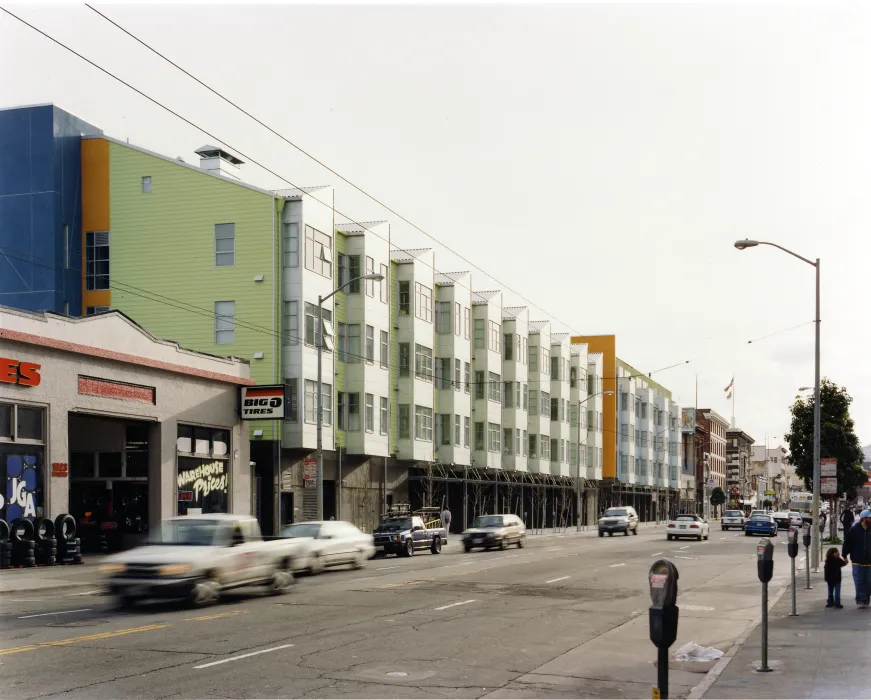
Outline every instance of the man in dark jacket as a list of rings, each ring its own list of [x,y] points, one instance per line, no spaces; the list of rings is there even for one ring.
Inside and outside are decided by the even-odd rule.
[[[841,520],[845,534],[849,531],[855,521],[855,517],[852,508],[846,506],[842,515]]]
[[[845,535],[842,550],[842,557],[845,561],[852,560],[852,571],[856,593],[856,601],[858,609],[867,609],[871,600],[871,510],[867,509],[861,512],[859,516],[859,522],[854,524]]]

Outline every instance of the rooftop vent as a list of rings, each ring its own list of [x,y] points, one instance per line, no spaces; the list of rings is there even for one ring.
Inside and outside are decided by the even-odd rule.
[[[200,168],[213,174],[220,175],[240,181],[240,166],[245,162],[227,151],[219,147],[210,145],[205,145],[195,151],[196,154],[200,156]]]

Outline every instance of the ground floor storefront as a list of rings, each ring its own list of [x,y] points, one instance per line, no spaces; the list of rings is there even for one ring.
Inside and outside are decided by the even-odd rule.
[[[0,479],[4,485],[0,501],[0,518],[9,522],[19,518],[35,520],[70,514],[76,519],[78,536],[86,549],[111,550],[133,546],[146,538],[149,529],[169,516],[198,512],[252,512],[248,433],[238,414],[238,387],[251,383],[247,362],[202,355],[156,339],[118,312],[81,319],[45,314],[31,314],[0,307]]]

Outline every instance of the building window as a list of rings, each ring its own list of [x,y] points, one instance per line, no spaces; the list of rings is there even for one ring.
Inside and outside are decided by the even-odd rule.
[[[410,283],[407,281],[399,281],[399,315],[410,315]]]
[[[305,264],[306,268],[321,275],[332,279],[332,237],[308,225],[305,225]]]
[[[538,346],[529,346],[529,372],[538,372]]]
[[[468,341],[470,338],[471,312],[470,308],[464,306],[464,338]]]
[[[299,341],[299,324],[298,301],[284,301],[284,316],[283,320],[284,326],[284,345],[298,345]]]
[[[361,427],[359,393],[347,393],[348,405],[348,431],[360,431]]]
[[[388,435],[389,427],[389,399],[386,397],[380,397],[380,435]]]
[[[304,412],[304,419],[306,423],[312,424],[316,424],[316,382],[312,380],[305,380]]]
[[[549,371],[550,365],[550,352],[548,348],[542,347],[539,350],[539,359],[538,357],[541,373],[547,375]]]
[[[348,255],[349,271],[349,280],[348,293],[352,294],[356,294],[360,293],[360,278],[362,273],[361,270],[361,255]]]
[[[475,370],[475,399],[483,399],[485,395],[485,389],[484,372]]]
[[[514,344],[513,343],[513,334],[504,334],[503,342],[504,354],[504,359],[509,361],[513,359]]]
[[[461,443],[461,423],[460,416],[455,414],[454,417],[454,445],[459,447]]]
[[[482,349],[486,347],[485,342],[486,342],[485,335],[485,319],[475,319],[474,324],[474,348],[478,349]]]
[[[528,384],[524,383],[523,386],[523,410],[528,411],[529,399],[529,393]]]
[[[383,278],[379,283],[379,297],[381,302],[388,303],[389,298],[388,293],[389,288],[388,275],[388,269],[387,265],[381,264],[380,267],[380,273]]]
[[[375,279],[366,279],[366,295],[374,298],[375,294]],[[366,264],[366,275],[374,275],[374,260],[372,257],[366,256],[365,260]]]
[[[464,377],[465,393],[469,394],[471,391],[471,366],[469,362],[464,362]]]
[[[461,306],[459,302],[454,302],[454,329],[455,335],[459,337],[461,334],[461,322],[462,324],[461,315]]]
[[[550,439],[550,460],[557,463],[559,455],[558,439]]]
[[[374,395],[366,392],[365,397],[365,431],[369,433],[374,433]]]
[[[341,253],[337,253],[337,261],[338,267],[336,285],[337,283],[337,289],[342,289],[348,281],[348,258],[346,254]]]
[[[214,225],[215,251],[215,266],[234,266],[235,262],[235,223],[223,223]]]
[[[415,316],[420,319],[432,323],[433,305],[432,289],[416,281],[415,286]]]
[[[348,360],[349,363],[358,363],[362,360],[361,343],[361,338],[360,336],[361,328],[359,324],[351,324],[346,327],[347,332]]]
[[[537,458],[537,435],[533,434],[529,434],[529,458]]]
[[[560,381],[560,358],[557,356],[551,356],[551,363],[550,376],[552,381]]]
[[[142,193],[152,193],[152,176],[141,176],[141,189]]]
[[[514,401],[514,393],[512,383],[511,381],[505,381],[504,384],[504,389],[503,393],[504,399],[504,408],[512,408]]]
[[[347,327],[345,323],[339,322],[337,326],[336,346],[337,350],[337,359],[343,362],[347,361]]]
[[[299,267],[299,223],[282,223],[283,249],[283,261],[284,267],[295,268]]]
[[[375,331],[374,326],[366,325],[366,359],[369,364],[374,364],[375,350]]]
[[[100,232],[86,232],[86,289],[90,291],[97,290],[108,290],[110,286],[110,234],[107,230]]]
[[[541,459],[546,461],[550,461],[551,457],[550,442],[549,437],[545,435],[540,435],[540,443]]]
[[[526,337],[522,338],[523,350],[523,361],[524,365],[528,365],[528,342]]]
[[[436,323],[435,332],[439,334],[451,335],[451,307],[452,303],[449,301],[444,302],[436,302]]]
[[[317,422],[317,415],[316,394],[317,382],[312,380],[305,380],[305,398],[304,402],[305,418],[305,422],[313,424]],[[321,399],[322,405],[323,425],[332,425],[332,384],[322,383],[322,388]]]
[[[399,343],[398,350],[399,348],[399,372],[400,376],[409,376],[410,370],[410,343]]]
[[[570,388],[576,388],[577,384],[577,367],[570,367]]]
[[[0,517],[8,522],[20,518],[34,519],[45,516],[45,466],[44,462],[45,412],[43,408],[0,402],[0,473],[7,498],[0,500]],[[15,481],[18,487],[13,490]]]
[[[501,345],[502,337],[500,324],[490,320],[489,325],[489,349],[494,352],[501,353]]]
[[[318,306],[306,302],[305,307],[306,320],[305,335],[305,344],[312,346],[316,346],[319,340],[316,333],[317,324]],[[325,337],[329,338],[333,336],[332,325],[332,310],[321,308],[321,315],[322,324]],[[330,343],[323,343],[323,349],[328,352],[331,351]]]
[[[284,380],[287,387],[286,391],[288,399],[288,411],[286,420],[290,422],[298,422],[298,378],[288,378]]]
[[[503,431],[502,448],[503,446],[503,454],[508,455],[513,455],[512,449],[513,443],[513,428],[504,428]]]
[[[410,438],[410,406],[407,404],[400,404],[398,407],[398,417],[399,439],[406,439]]]
[[[578,444],[571,442],[569,449],[569,462],[571,466],[577,466],[578,454]]]
[[[501,376],[497,374],[489,371],[489,400],[496,402],[501,404],[502,398]]]
[[[219,301],[215,303],[215,344],[221,345],[234,343],[235,337],[235,301]]]
[[[533,413],[536,414],[539,410],[538,394],[538,390],[534,389],[530,389],[528,393],[529,393],[529,405]]]
[[[433,371],[433,358],[432,349],[415,343],[415,374],[417,378],[426,381],[432,381]]]
[[[470,448],[470,430],[471,422],[470,417],[464,417],[463,421],[464,423],[464,440],[463,444],[465,448]]]
[[[475,422],[475,451],[483,451],[484,449],[485,440],[484,423],[482,422]]]
[[[380,366],[386,369],[389,365],[389,348],[388,331],[380,331]]]
[[[528,432],[525,430],[522,431],[522,436],[523,456],[526,457],[528,456],[528,441],[529,439]]]
[[[450,446],[452,434],[451,427],[451,414],[439,414],[438,433],[439,444],[445,446]]]
[[[540,412],[542,416],[547,417],[550,415],[550,393],[542,391],[540,393]]]
[[[415,439],[432,442],[433,438],[433,413],[431,408],[415,405]]]
[[[455,391],[460,391],[462,383],[461,378],[461,362],[459,359],[455,359],[454,362],[454,387],[453,387]]]

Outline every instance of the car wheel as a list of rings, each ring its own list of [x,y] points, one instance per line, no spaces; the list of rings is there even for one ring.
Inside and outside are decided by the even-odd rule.
[[[317,553],[313,553],[312,556],[309,571],[310,575],[315,575],[323,572],[325,566],[322,557]]]
[[[599,531],[598,536],[600,537],[604,537],[604,533],[603,531]]]
[[[608,532],[609,537],[612,537],[614,533],[611,531]]]
[[[138,600],[136,597],[127,595],[118,595],[115,600],[116,607],[121,610],[128,610],[134,607]]]
[[[191,604],[195,607],[203,607],[217,603],[220,598],[220,584],[212,578],[207,577],[201,579],[195,583],[191,593]]]
[[[638,526],[637,523],[635,527],[633,530],[633,536],[637,536],[638,534]]]
[[[667,534],[667,541],[671,541],[673,538],[674,537],[670,534]]]
[[[441,540],[440,536],[434,538],[431,547],[431,553],[435,555],[440,554],[442,546]]]
[[[464,544],[463,546],[464,550],[464,552],[469,553],[472,549],[472,547],[468,545]]]
[[[360,551],[356,555],[352,563],[352,567],[354,570],[358,570],[362,569],[366,561],[366,557],[364,552]]]
[[[745,536],[751,536],[751,533],[745,531]]]
[[[525,545],[525,536],[521,535],[518,540],[517,544],[518,548],[523,548]]]
[[[707,534],[704,536],[704,540],[707,541],[709,540],[709,534]]]
[[[414,547],[413,540],[409,538],[406,541],[403,554],[407,557],[413,556],[414,552]]]
[[[701,542],[703,538],[702,535],[698,535],[697,537],[697,541]]]
[[[628,527],[624,531],[624,536],[628,536],[630,533],[630,531]]]
[[[721,527],[722,531],[726,531],[728,528],[725,526],[723,526]]]
[[[506,539],[502,538],[499,542],[498,547],[499,549],[504,551],[507,547]]]
[[[273,574],[269,583],[269,591],[271,595],[282,595],[288,593],[292,587],[294,582],[293,574],[290,570],[278,569]]]

